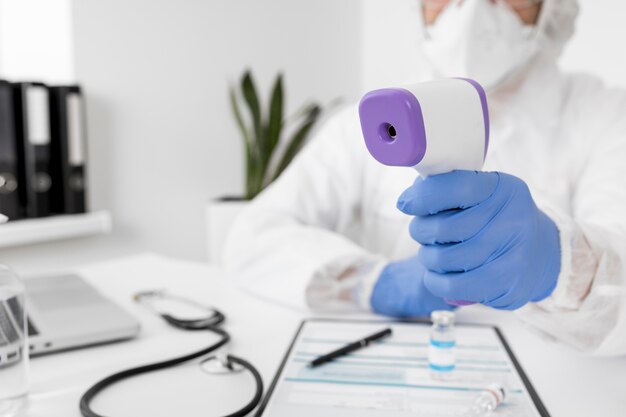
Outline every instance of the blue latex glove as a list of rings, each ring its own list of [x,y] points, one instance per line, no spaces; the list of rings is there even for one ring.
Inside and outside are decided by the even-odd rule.
[[[373,290],[370,302],[374,312],[395,317],[408,317],[427,316],[434,310],[449,310],[453,308],[442,299],[431,294],[424,285],[424,275],[426,271],[419,261],[417,255],[405,260],[390,262],[383,270]]]
[[[427,269],[424,280],[426,286],[434,295],[450,300],[464,300],[481,303],[499,309],[516,309],[531,301],[539,301],[551,294],[555,287],[560,269],[560,249],[559,232],[553,221],[537,208],[525,183],[517,177],[497,172],[455,171],[418,180],[399,197],[398,208],[405,213],[415,216],[410,227],[411,236],[422,245],[419,252],[419,260]]]

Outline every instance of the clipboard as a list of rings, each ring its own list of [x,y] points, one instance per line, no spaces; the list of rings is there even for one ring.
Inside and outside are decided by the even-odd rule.
[[[428,367],[427,354],[429,343],[430,322],[422,321],[374,321],[334,319],[307,319],[302,321],[261,404],[256,412],[255,417],[317,416],[334,417],[404,416],[419,417],[462,416],[479,393],[492,382],[498,382],[507,388],[507,397],[492,417],[551,417],[499,329],[494,326],[479,324],[455,324],[457,365],[450,376],[442,380],[433,378]],[[379,342],[330,363],[311,369],[306,366],[310,359],[390,326],[394,335]]]

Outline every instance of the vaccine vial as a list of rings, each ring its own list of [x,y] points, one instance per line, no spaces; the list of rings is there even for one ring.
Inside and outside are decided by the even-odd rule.
[[[449,379],[456,366],[455,359],[455,350],[456,342],[454,324],[454,312],[443,310],[436,310],[431,313],[432,326],[430,333],[430,341],[428,353],[428,365],[433,379]]]
[[[0,417],[12,417],[18,415],[25,402],[28,386],[28,345],[27,322],[25,304],[25,288],[14,272],[7,267],[0,265]]]
[[[504,400],[506,396],[506,391],[502,386],[496,383],[493,383],[480,392],[480,393],[475,399],[472,405],[463,415],[463,417],[486,417],[491,416],[496,409]]]

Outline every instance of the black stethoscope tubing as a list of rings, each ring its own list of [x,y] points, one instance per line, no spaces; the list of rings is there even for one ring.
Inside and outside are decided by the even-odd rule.
[[[207,330],[219,335],[221,339],[212,345],[194,353],[163,361],[137,367],[118,372],[101,380],[88,389],[81,398],[79,403],[81,414],[85,417],[105,417],[92,410],[91,403],[95,396],[108,387],[122,380],[141,374],[172,367],[206,355],[220,348],[230,341],[230,334],[218,326],[225,321],[225,316],[215,309],[213,315],[205,319],[191,320],[178,319],[168,314],[159,314],[163,319],[171,325],[177,328],[194,331]],[[263,383],[261,375],[251,363],[241,358],[231,355],[227,355],[227,364],[234,363],[240,365],[251,373],[255,379],[256,389],[253,398],[241,409],[223,417],[243,417],[250,413],[260,402],[263,394]]]

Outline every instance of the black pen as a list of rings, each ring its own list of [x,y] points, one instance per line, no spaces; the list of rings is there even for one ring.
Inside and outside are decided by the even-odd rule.
[[[358,341],[349,344],[339,349],[319,357],[315,359],[308,364],[308,367],[313,368],[328,362],[352,352],[367,346],[372,342],[382,339],[392,334],[392,328],[388,328],[386,329],[366,337]]]

